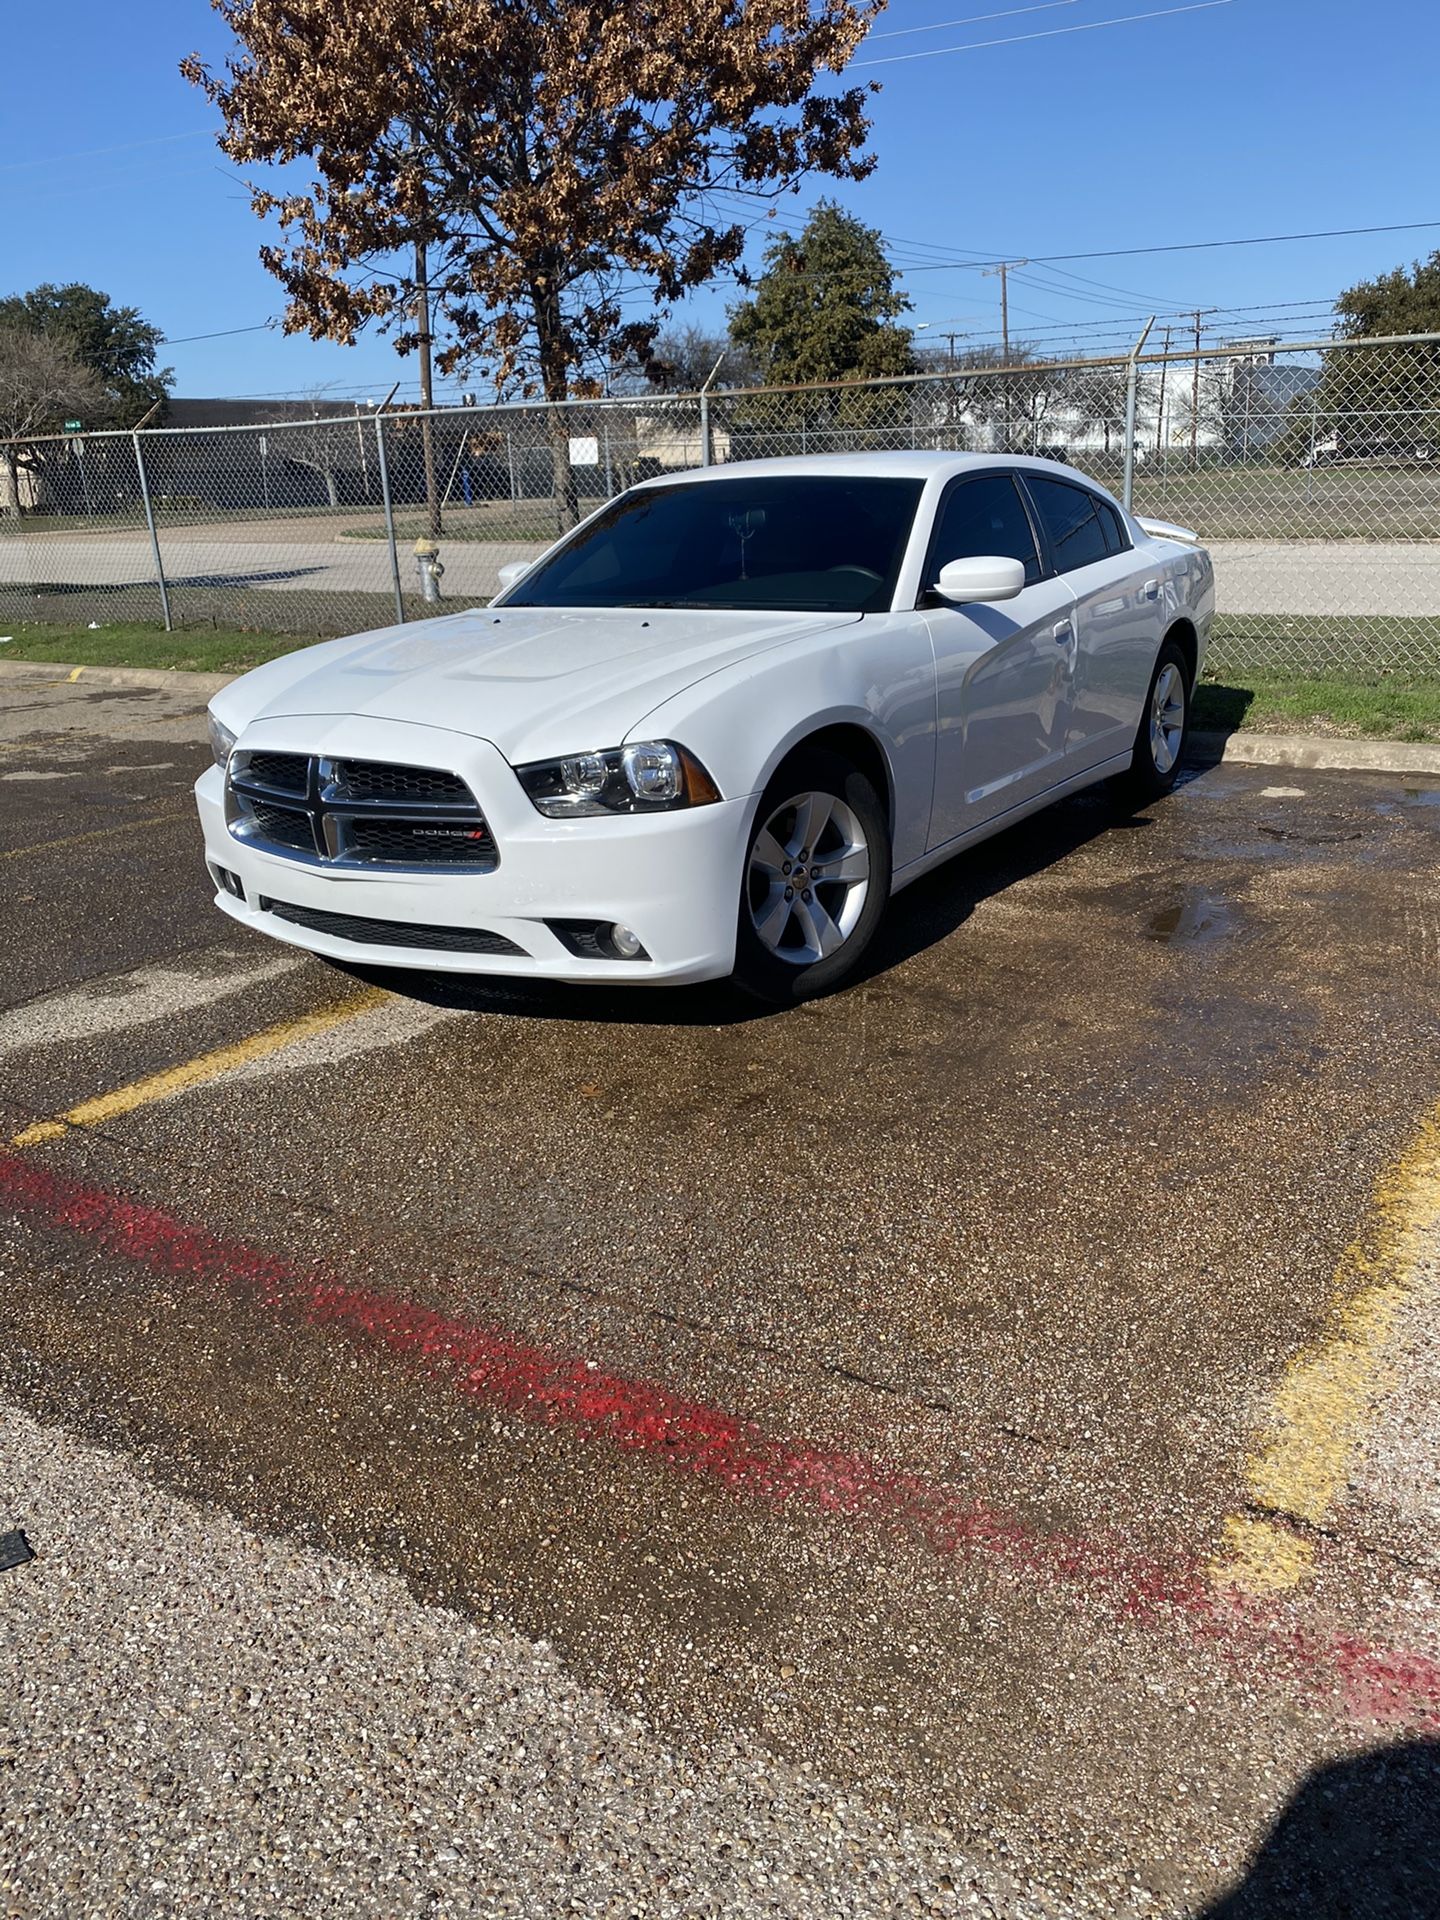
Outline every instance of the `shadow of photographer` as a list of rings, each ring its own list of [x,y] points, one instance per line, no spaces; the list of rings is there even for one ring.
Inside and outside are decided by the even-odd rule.
[[[1242,1881],[1198,1916],[1196,1920],[1440,1920],[1440,1741],[1416,1740],[1363,1753],[1316,1770],[1305,1779],[1273,1824]]]

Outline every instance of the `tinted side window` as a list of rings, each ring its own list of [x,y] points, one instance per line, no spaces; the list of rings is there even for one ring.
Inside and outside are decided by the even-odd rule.
[[[1015,483],[1008,474],[996,474],[965,481],[953,488],[944,502],[937,523],[931,551],[931,580],[940,567],[955,559],[988,556],[1017,558],[1025,564],[1027,584],[1040,579],[1040,564],[1029,519]]]
[[[1129,550],[1132,544],[1119,513],[1108,502],[1098,501],[1097,508],[1106,536],[1108,553],[1116,554]]]
[[[1064,573],[1106,557],[1108,551],[1107,536],[1099,514],[1102,503],[1086,491],[1068,484],[1027,474],[1026,482],[1050,541],[1058,571]]]

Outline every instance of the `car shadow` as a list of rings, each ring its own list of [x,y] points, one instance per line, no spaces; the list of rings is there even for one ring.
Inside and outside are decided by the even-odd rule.
[[[848,991],[937,944],[960,928],[984,901],[1067,857],[1107,831],[1143,831],[1152,825],[1151,806],[1127,798],[1119,788],[1105,783],[1039,812],[937,867],[895,897],[867,955],[847,985]]]
[[[1347,1920],[1440,1920],[1440,1742],[1412,1740],[1358,1754],[1315,1770],[1302,1782],[1263,1840],[1242,1881],[1197,1916],[1197,1920]]]
[[[1252,689],[1234,685],[1209,682],[1202,680],[1195,692],[1193,723],[1197,731],[1226,737],[1242,728],[1247,713],[1257,696]]]
[[[984,900],[1061,860],[1106,832],[1146,830],[1152,823],[1152,807],[1126,799],[1118,788],[1108,783],[1056,804],[939,866],[896,896],[863,963],[834,997],[841,998],[957,931]],[[542,1019],[655,1027],[731,1026],[772,1018],[791,1010],[759,1003],[726,981],[683,987],[631,987],[590,986],[382,967],[331,960],[327,963],[349,976],[424,1003],[455,1010]],[[1187,778],[1200,778],[1214,759],[1196,758],[1187,769]]]

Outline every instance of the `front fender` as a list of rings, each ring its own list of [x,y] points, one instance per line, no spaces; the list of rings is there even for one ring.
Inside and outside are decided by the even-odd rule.
[[[889,777],[896,867],[921,855],[927,841],[935,764],[935,664],[929,632],[915,615],[868,616],[854,627],[814,636],[812,641],[720,670],[649,711],[628,737],[677,739],[701,759],[727,798],[760,795],[785,757],[806,739],[829,727],[852,724],[864,730],[877,744]]]

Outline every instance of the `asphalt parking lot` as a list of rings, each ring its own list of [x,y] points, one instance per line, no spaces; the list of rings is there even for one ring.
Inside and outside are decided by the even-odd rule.
[[[0,1630],[19,1671],[0,1741],[13,1912],[294,1912],[342,1895],[356,1912],[1196,1914],[1240,1885],[1225,1914],[1440,1913],[1440,1616],[1433,1279],[1440,1242],[1440,787],[1376,776],[1199,766],[1168,801],[1135,814],[1088,794],[980,849],[902,895],[865,980],[837,998],[776,1016],[707,989],[650,996],[520,991],[422,975],[356,976],[243,935],[211,908],[188,791],[206,756],[194,698],[12,680],[0,695],[0,1399],[0,1528],[24,1526],[37,1558],[0,1575]]]

